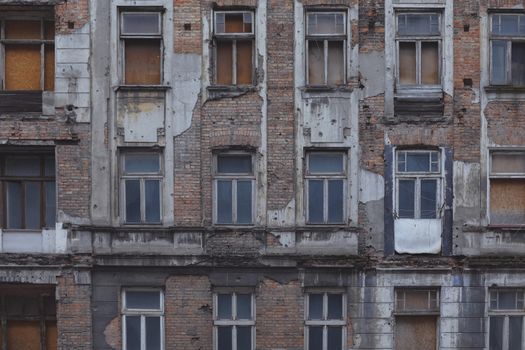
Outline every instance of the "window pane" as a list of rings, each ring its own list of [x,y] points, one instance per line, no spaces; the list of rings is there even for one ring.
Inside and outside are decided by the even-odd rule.
[[[45,185],[45,226],[50,228],[54,228],[56,224],[56,193],[55,182],[46,182]]]
[[[328,180],[328,223],[342,223],[343,219],[344,195],[343,180]]]
[[[325,13],[320,12],[316,13],[308,13],[308,27],[307,29],[308,35],[326,35],[335,34],[344,35],[345,33],[344,19],[345,17],[343,13]]]
[[[507,310],[515,310],[517,305],[517,292],[515,291],[498,291],[498,309]]]
[[[324,70],[324,42],[320,41],[308,40],[308,85],[325,85]]]
[[[228,13],[226,14],[225,15],[225,27],[226,33],[240,33],[244,32],[243,19],[243,14],[241,13]]]
[[[507,45],[507,41],[497,41],[493,40],[492,43],[492,77],[491,84],[506,84],[506,61],[507,53],[506,55]]]
[[[328,84],[333,85],[344,84],[344,41],[328,41]]]
[[[439,310],[437,291],[433,290],[428,290],[407,289],[396,292],[398,298],[396,306],[397,311],[434,311]]]
[[[54,156],[48,156],[50,157],[45,157],[45,169],[44,167],[45,176],[50,176],[55,177],[55,160]]]
[[[342,304],[343,296],[340,294],[328,294],[328,319],[339,319],[337,320],[343,319],[343,302]]]
[[[516,36],[525,35],[525,16],[516,14],[504,14],[500,15],[493,15],[492,20],[492,33],[496,35],[501,35]]]
[[[160,222],[160,180],[145,180],[145,198],[146,222]]]
[[[6,167],[5,172],[7,176],[40,176],[40,158],[34,157],[21,156],[19,157],[6,157]]]
[[[323,350],[323,327],[314,326],[310,326],[309,328],[308,326],[308,349],[311,350]]]
[[[41,50],[40,45],[9,44],[4,46],[5,50],[5,90],[9,90],[13,91],[18,90],[29,90],[34,91],[41,90],[40,78],[41,70]]]
[[[397,155],[397,171],[400,172],[406,172],[406,152],[398,152]]]
[[[126,222],[131,223],[136,223],[141,221],[141,215],[140,192],[140,180],[125,180],[125,188]]]
[[[324,180],[308,180],[308,219],[309,223],[324,223],[324,215],[323,211],[324,205]]]
[[[126,291],[126,308],[131,309],[151,309],[158,310],[161,308],[160,301],[160,291]]]
[[[251,180],[247,181],[237,181],[237,223],[242,224],[248,224],[252,223],[252,181]]]
[[[232,181],[224,181],[220,180],[222,181],[217,181],[217,223],[232,223]]]
[[[158,154],[131,154],[125,154],[125,171],[127,174],[138,173],[160,173],[160,160]]]
[[[343,154],[339,153],[310,153],[309,156],[309,173],[313,174],[334,173],[344,173],[344,166]]]
[[[232,41],[218,40],[216,46],[216,51],[217,55],[216,60],[216,83],[223,85],[229,85],[233,84],[232,76],[233,76],[232,70],[233,60],[233,45]]]
[[[399,180],[399,186],[398,184],[399,191],[399,195],[398,216],[401,218],[415,218],[415,213],[414,209],[415,207],[414,199],[415,187],[415,180]]]
[[[404,14],[399,16],[398,31],[399,35],[439,35],[440,32],[439,27],[439,16],[436,14]]]
[[[331,350],[342,350],[342,327],[328,327],[328,332],[327,336],[328,346],[327,348]]]
[[[7,182],[7,228],[14,229],[22,229],[22,202],[23,204],[22,195],[22,187],[21,183],[15,182]]]
[[[160,39],[125,39],[125,84],[130,85],[157,85],[161,83],[161,43]]]
[[[251,13],[233,12],[228,13],[217,13],[215,19],[216,17],[216,34],[235,33],[252,33],[253,18]]]
[[[252,317],[252,313],[251,309],[252,305],[252,299],[251,294],[237,294],[237,319],[251,319]]]
[[[230,294],[218,294],[218,318],[221,319],[232,319],[232,295]]]
[[[504,317],[498,317],[490,316],[490,323],[489,350],[503,350],[503,341],[502,337],[503,329]]]
[[[252,341],[251,336],[252,330],[250,326],[239,326],[236,328],[237,332],[237,350],[251,350],[252,348]]]
[[[521,86],[525,85],[525,43],[519,42],[512,42],[512,84],[514,85]]]
[[[25,229],[39,229],[42,227],[40,217],[41,213],[40,209],[41,201],[41,182],[25,182]]]
[[[217,165],[219,173],[231,173],[252,174],[252,155],[234,155],[236,156],[219,155],[217,158]]]
[[[523,316],[519,316],[517,317],[509,317],[509,350],[522,350],[522,331],[523,327],[522,326]]]
[[[160,317],[146,317],[145,323],[146,331],[146,350],[161,350],[161,321]]]
[[[309,294],[308,301],[309,299],[309,315],[308,319],[313,320],[319,320],[323,318],[323,294]]]
[[[217,338],[218,350],[232,350],[232,329],[231,325],[226,327],[218,327],[217,330]]]
[[[123,21],[122,28],[122,34],[132,35],[139,34],[160,34],[160,18],[159,13],[142,13],[139,12],[135,13],[122,13],[122,20]]]
[[[490,220],[492,224],[521,224],[525,223],[525,179],[491,179],[490,184]]]
[[[407,152],[407,172],[430,172],[430,152]]]
[[[126,350],[141,350],[141,321],[140,316],[126,316]]]
[[[253,69],[252,64],[253,60],[252,55],[252,41],[236,41],[237,57],[237,85],[252,85],[252,73]]]
[[[433,219],[437,217],[437,212],[436,214],[437,206],[437,182],[436,178],[431,180],[421,180],[421,218],[426,219]]]
[[[525,173],[525,153],[507,153],[509,154],[501,153],[493,153],[491,160],[492,160],[491,167],[491,173]]]
[[[55,36],[55,22],[53,21],[46,21],[48,20],[44,21],[44,38],[48,40],[54,40]]]
[[[416,76],[416,42],[399,42],[399,83],[403,85],[414,85],[417,83]]]
[[[422,84],[432,85],[433,84],[435,85],[440,83],[439,78],[439,48],[437,42],[422,42],[421,45],[421,78]]]

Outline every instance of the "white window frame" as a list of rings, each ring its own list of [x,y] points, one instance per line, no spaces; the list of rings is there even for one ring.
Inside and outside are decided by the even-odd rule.
[[[316,41],[323,41],[324,57],[324,82],[323,86],[329,86],[328,81],[328,42],[331,41],[343,42],[343,77],[341,85],[347,84],[347,62],[348,22],[348,15],[347,11],[340,10],[326,11],[313,9],[305,11],[305,70],[306,85],[310,85],[309,78],[309,40]],[[314,13],[331,14],[343,14],[344,32],[343,34],[308,34],[309,20],[309,14],[316,14]]]
[[[158,152],[138,151],[124,150],[120,155],[120,182],[121,213],[122,223],[128,225],[138,225],[151,224],[155,225],[162,224],[163,212],[163,178],[164,170],[162,153]],[[158,157],[159,163],[159,172],[156,173],[150,172],[126,174],[125,169],[125,157],[130,154],[137,155],[135,154],[155,155]],[[140,197],[141,201],[140,206],[141,219],[140,222],[128,222],[126,216],[126,180],[140,180]],[[158,222],[150,222],[146,221],[145,194],[145,180],[159,180],[159,199],[160,217]]]
[[[248,86],[254,85],[255,69],[256,60],[255,57],[255,11],[237,11],[233,10],[231,11],[213,11],[213,47],[214,51],[213,60],[214,71],[213,72],[213,81],[215,85],[219,85],[217,82],[217,60],[218,56],[217,51],[217,41],[232,41],[232,86],[238,86],[237,81],[237,41],[252,41],[252,82]],[[216,16],[219,14],[244,14],[250,14],[252,19],[252,27],[250,33],[217,33],[217,23]]]
[[[489,69],[490,73],[489,80],[491,85],[498,86],[512,86],[525,87],[525,85],[514,85],[512,82],[512,42],[518,42],[525,43],[525,35],[521,36],[513,36],[501,35],[493,34],[493,17],[495,16],[518,15],[518,19],[519,23],[521,20],[525,21],[525,14],[521,13],[516,13],[508,12],[506,13],[491,13],[489,17],[489,52],[490,58]],[[506,81],[503,83],[495,83],[493,77],[493,41],[506,41],[506,59],[505,63],[506,67]]]
[[[251,350],[256,350],[256,309],[255,296],[253,290],[246,290],[236,289],[235,291],[227,290],[215,290],[213,297],[214,306],[213,309],[213,349],[218,350],[218,327],[222,326],[227,327],[232,327],[232,350],[237,350],[237,326],[251,327]],[[249,294],[251,297],[251,303],[252,319],[237,319],[237,294]],[[231,295],[232,301],[232,319],[218,319],[218,294],[227,294]]]
[[[306,151],[305,172],[305,208],[306,212],[305,213],[306,221],[308,225],[344,225],[347,220],[347,214],[348,200],[347,196],[348,192],[347,186],[348,176],[348,153],[345,151]],[[331,180],[343,180],[343,205],[342,209],[343,215],[342,222],[328,222],[328,205],[329,201],[328,196],[328,182]],[[343,164],[342,163],[343,173],[310,173],[310,154],[324,154],[328,155],[335,154],[339,154],[342,156]],[[311,223],[309,216],[309,180],[323,180],[323,223]]]
[[[125,47],[127,39],[159,40],[160,68],[159,66],[160,74],[160,84],[162,85],[164,81],[164,59],[163,54],[164,50],[163,29],[163,17],[161,9],[150,9],[142,10],[142,7],[135,9],[127,7],[119,10],[119,22],[118,31],[120,50],[119,48],[120,65],[119,63],[120,68],[121,84],[126,86],[125,67],[126,60],[125,55],[126,49]],[[159,32],[154,34],[123,34],[123,16],[130,13],[137,14],[135,13],[146,14],[157,14],[159,17]],[[150,87],[150,84],[146,85]]]
[[[304,331],[305,341],[305,350],[309,350],[309,328],[314,326],[323,327],[323,350],[330,350],[327,345],[328,337],[328,327],[342,327],[342,349],[345,350],[347,341],[347,295],[343,291],[337,290],[308,290],[305,296],[305,311],[304,315],[305,323]],[[311,294],[323,294],[323,313],[322,320],[313,320],[309,319],[309,299]],[[341,295],[342,299],[342,320],[329,319],[327,318],[328,312],[328,295],[330,294]]]
[[[400,10],[395,13],[395,31],[396,63],[396,87],[400,89],[427,88],[441,88],[443,85],[443,37],[444,33],[443,22],[443,12],[438,10],[421,11],[417,12],[413,11]],[[407,14],[433,14],[438,15],[439,35],[399,35],[399,17]],[[439,84],[422,84],[421,59],[421,42],[438,42],[438,68]],[[400,79],[400,63],[399,59],[400,53],[400,49],[399,44],[402,42],[416,43],[416,85],[401,84]]]
[[[524,301],[525,295],[525,291],[521,288],[511,288],[502,288],[490,289],[488,292],[488,307],[487,328],[487,336],[486,340],[488,345],[490,341],[490,321],[491,317],[504,317],[502,341],[503,349],[501,350],[510,350],[508,341],[509,337],[509,317],[514,316],[522,316],[522,343],[521,348],[525,350],[525,305]],[[514,292],[522,294],[521,300],[522,304],[522,309],[506,309],[492,308],[493,294],[500,292]]]
[[[440,292],[439,288],[435,288],[431,287],[427,288],[421,287],[404,287],[400,288],[395,288],[395,315],[412,315],[416,316],[421,314],[424,315],[440,315]],[[419,292],[428,292],[427,309],[415,310],[406,310],[406,291]],[[436,309],[431,308],[431,304],[432,298],[431,293],[435,293],[435,297]],[[403,304],[401,308],[399,303],[401,300]],[[403,293],[403,297],[399,296]]]
[[[121,308],[122,330],[122,340],[123,350],[127,350],[126,325],[126,320],[127,316],[140,316],[141,322],[141,350],[147,350],[145,340],[146,342],[146,336],[145,321],[146,317],[160,317],[160,334],[161,350],[165,350],[165,342],[164,338],[165,334],[164,315],[164,294],[162,289],[158,288],[124,288],[121,293],[122,303]],[[126,301],[126,292],[130,292],[159,292],[160,304],[160,309],[128,309]]]
[[[238,152],[232,151],[230,152],[223,152],[214,154],[213,161],[213,173],[214,177],[213,182],[213,221],[215,225],[226,226],[254,226],[256,204],[256,200],[255,200],[257,191],[256,188],[255,165],[254,154],[247,152]],[[218,183],[220,180],[225,181],[232,181],[232,223],[218,223]],[[250,223],[237,223],[237,185],[238,181],[248,181],[251,180],[251,211],[252,215]],[[218,173],[218,158],[221,156],[231,157],[240,156],[251,156],[251,173]]]
[[[443,163],[444,159],[442,150],[423,150],[397,149],[394,154],[395,158],[395,167],[394,171],[395,177],[395,217],[402,219],[433,220],[442,218],[444,213],[442,209],[444,202],[444,184],[444,165]],[[435,152],[438,156],[438,172],[402,172],[398,171],[398,154],[403,152],[408,153],[430,153]],[[436,218],[421,218],[421,180],[433,180],[437,180],[436,199]],[[414,203],[414,218],[403,218],[399,217],[399,198],[400,190],[399,181],[402,180],[415,180]]]

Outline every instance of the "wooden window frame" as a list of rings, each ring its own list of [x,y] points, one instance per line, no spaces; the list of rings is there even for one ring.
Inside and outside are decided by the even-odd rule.
[[[251,350],[256,350],[256,339],[255,341],[256,333],[256,305],[253,290],[249,289],[244,290],[240,289],[235,289],[235,291],[227,290],[219,290],[214,291],[213,300],[214,305],[213,310],[213,349],[218,350],[218,329],[220,326],[227,327],[232,327],[232,350],[237,350],[237,327],[251,327]],[[237,319],[237,294],[249,294],[251,298],[251,319]],[[232,301],[232,319],[218,319],[218,294],[227,294],[231,295]]]
[[[24,13],[18,12],[7,12],[0,15],[0,83],[1,81],[0,90],[3,91],[13,91],[15,94],[19,90],[6,90],[5,83],[6,69],[8,69],[5,64],[5,46],[10,44],[29,45],[40,45],[40,90],[28,90],[31,91],[45,91],[45,50],[46,46],[50,46],[55,47],[55,40],[45,39],[45,22],[55,22],[54,18],[48,14],[35,12]],[[41,33],[40,39],[5,39],[5,21],[11,21],[15,20],[26,21],[40,21]],[[56,66],[56,59],[54,63]],[[57,74],[53,78],[54,80]]]
[[[409,11],[402,11],[396,12],[395,17],[396,28],[395,32],[396,58],[396,86],[398,89],[431,88],[441,88],[443,84],[443,16],[441,11],[435,10],[429,11],[421,11],[417,12]],[[407,14],[434,14],[438,16],[439,31],[439,35],[403,35],[399,34],[399,17]],[[438,75],[440,83],[438,84],[422,84],[422,73],[421,44],[426,42],[438,42]],[[400,43],[416,43],[416,84],[412,85],[406,84],[401,84],[400,79],[400,62],[399,58],[400,54]]]
[[[122,327],[122,346],[123,350],[127,350],[126,323],[127,316],[140,316],[141,324],[141,332],[140,336],[141,340],[141,350],[147,350],[145,340],[146,342],[146,336],[145,321],[146,317],[160,317],[160,336],[161,350],[165,350],[165,342],[164,338],[165,334],[164,313],[165,312],[164,301],[164,294],[162,289],[158,288],[124,288],[121,293],[122,303],[121,311]],[[127,308],[126,299],[126,293],[129,291],[135,291],[158,292],[160,300],[160,309],[131,309]]]
[[[420,315],[440,315],[440,289],[432,287],[428,288],[422,287],[410,287],[404,288],[395,288],[395,315],[411,315],[415,316]],[[427,308],[418,310],[406,310],[406,301],[407,295],[405,293],[409,291],[414,292],[428,292]],[[435,293],[435,300],[436,308],[431,308],[432,293]],[[398,303],[402,302],[402,307]]]
[[[493,17],[495,16],[518,15],[518,23],[522,20],[525,21],[525,14],[512,12],[502,13],[497,12],[489,14],[489,58],[490,84],[493,86],[506,86],[525,87],[525,85],[514,85],[512,82],[512,44],[515,42],[525,44],[525,35],[521,36],[513,35],[499,35],[493,33]],[[493,77],[493,41],[502,41],[506,43],[505,72],[505,82],[501,83],[495,83]]]
[[[394,172],[395,176],[395,218],[405,219],[432,220],[441,219],[444,214],[443,208],[444,204],[444,173],[443,154],[442,150],[422,150],[400,149],[395,151],[395,168]],[[429,153],[429,158],[431,153],[436,153],[438,156],[438,171],[436,172],[431,171],[425,172],[402,172],[398,170],[398,153]],[[436,218],[421,218],[421,180],[437,180],[436,199]],[[415,180],[414,203],[414,218],[399,218],[399,197],[400,191],[399,184],[400,180]]]
[[[218,55],[217,49],[218,41],[227,42],[232,42],[232,85],[224,85],[225,86],[251,86],[255,85],[256,60],[255,55],[256,50],[255,45],[255,11],[251,10],[234,10],[230,11],[223,10],[213,11],[213,68],[214,66],[213,75],[213,81],[215,86],[223,86],[222,84],[217,83],[218,77],[218,61],[217,63]],[[218,33],[216,26],[217,22],[216,18],[217,14],[247,14],[251,14],[252,20],[252,29],[251,33]],[[252,45],[252,62],[251,83],[246,85],[237,84],[237,41],[251,41]]]
[[[343,77],[341,85],[347,85],[347,56],[348,28],[347,11],[333,9],[335,10],[318,10],[312,9],[306,11],[305,16],[305,75],[306,85],[312,87],[319,86],[310,84],[309,79],[309,41],[323,41],[323,52],[324,62],[323,66],[324,70],[324,84],[320,85],[321,86],[330,86],[328,83],[328,42],[330,41],[343,43]],[[309,18],[308,14],[316,14],[314,13],[331,14],[343,14],[344,32],[343,34],[308,34]]]
[[[162,158],[160,152],[136,151],[124,150],[120,156],[120,183],[122,208],[121,210],[122,224],[129,225],[157,225],[162,224],[163,212],[163,178],[164,170]],[[126,216],[126,180],[140,180],[140,204],[141,222],[128,222]],[[158,157],[159,165],[159,172],[126,173],[125,168],[125,159],[128,154],[138,155],[155,155]],[[159,181],[159,202],[160,216],[158,222],[150,222],[146,221],[145,194],[145,180],[155,180]]]
[[[328,327],[340,327],[342,330],[342,349],[346,349],[347,337],[347,295],[343,291],[335,290],[314,290],[308,290],[305,296],[304,328],[305,350],[309,350],[309,331],[310,327],[323,327],[323,350],[330,350],[327,343],[328,337]],[[340,295],[342,298],[342,319],[328,319],[328,294]],[[311,294],[323,294],[323,315],[321,320],[315,319],[310,319],[309,300]]]
[[[525,349],[525,312],[524,303],[525,291],[520,288],[497,288],[495,289],[490,289],[488,295],[488,305],[487,330],[487,347],[490,343],[490,321],[492,317],[504,317],[502,340],[503,350],[509,350],[509,345],[508,341],[509,337],[509,317],[522,317],[522,342],[521,349]],[[499,292],[512,292],[521,293],[521,300],[522,306],[520,310],[517,306],[515,309],[501,309],[497,307],[496,308],[492,308],[493,294]],[[498,298],[496,295],[496,301],[498,304]]]

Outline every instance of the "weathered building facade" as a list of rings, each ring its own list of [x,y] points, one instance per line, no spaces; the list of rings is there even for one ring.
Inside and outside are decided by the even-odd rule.
[[[27,0],[0,0],[0,349],[72,349],[123,350],[206,349],[210,350],[477,349],[504,350],[525,349],[525,94],[525,2],[518,0]]]

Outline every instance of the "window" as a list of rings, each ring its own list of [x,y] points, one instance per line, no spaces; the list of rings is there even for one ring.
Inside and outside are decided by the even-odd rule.
[[[325,293],[311,293],[307,294],[307,305],[305,325],[306,327],[306,350],[341,350],[345,349],[346,331],[346,303],[345,296],[341,293],[323,292]]]
[[[442,40],[441,17],[440,13],[397,13],[397,23],[396,42],[398,55],[397,60],[398,63],[397,82],[400,87],[434,86],[441,85],[441,44]]]
[[[490,172],[490,223],[497,225],[521,225],[525,224],[525,151],[517,151],[511,152],[495,151],[491,153]]]
[[[161,13],[153,11],[149,12],[137,12],[121,11],[120,36],[123,55],[123,68],[124,84],[129,85],[159,85],[162,81],[162,26]]]
[[[439,151],[422,151],[420,150],[408,151],[401,150],[397,152],[396,176],[397,196],[397,218],[425,219],[435,219],[440,217],[441,211],[441,196],[442,170]]]
[[[437,335],[438,319],[440,310],[439,291],[436,289],[408,289],[396,290],[395,311],[395,350],[417,349],[420,350],[433,350],[438,349],[438,340]]]
[[[241,224],[249,225],[253,223],[254,201],[254,176],[252,155],[243,153],[224,153],[216,156],[215,173],[215,222],[218,224]]]
[[[496,85],[502,85],[525,86],[525,14],[491,14],[491,21],[490,43],[491,47],[491,84]]]
[[[218,11],[214,13],[215,22],[214,30],[215,58],[215,83],[218,85],[253,85],[254,55],[254,13],[250,11]]]
[[[306,175],[306,190],[307,222],[310,224],[342,224],[345,220],[346,176],[346,154],[342,152],[310,152],[307,154]]]
[[[253,350],[255,347],[255,322],[254,301],[253,294],[249,293],[219,293],[215,295],[214,320],[215,344],[214,350]]]
[[[122,312],[123,323],[122,327],[123,331],[123,350],[160,350],[164,349],[164,338],[163,340],[164,328],[163,320],[164,308],[163,294],[160,290],[136,289],[128,289],[123,292]]]
[[[0,76],[3,84],[2,89],[8,91],[53,91],[55,75],[55,55],[54,48],[55,26],[53,16],[26,17],[21,14],[11,14],[5,18],[0,18],[1,33],[0,40],[0,51],[2,55],[0,59],[4,66],[0,71]]]
[[[55,158],[50,154],[31,155],[13,154],[11,155],[0,155],[0,191],[2,195],[2,227],[6,229],[30,229],[39,230],[44,227],[54,228],[56,220]]]
[[[306,16],[307,81],[307,84],[312,86],[321,85],[341,85],[346,83],[346,65],[347,29],[346,12],[331,12],[309,11]]]
[[[161,223],[161,186],[162,174],[160,154],[156,153],[136,152],[127,152],[122,154],[122,169],[121,184],[122,188],[124,219],[125,223],[133,224],[146,223]]]
[[[525,315],[524,300],[524,290],[501,289],[503,290],[494,290],[490,291],[489,319],[489,350],[518,350],[525,349],[523,345],[523,319]]]

